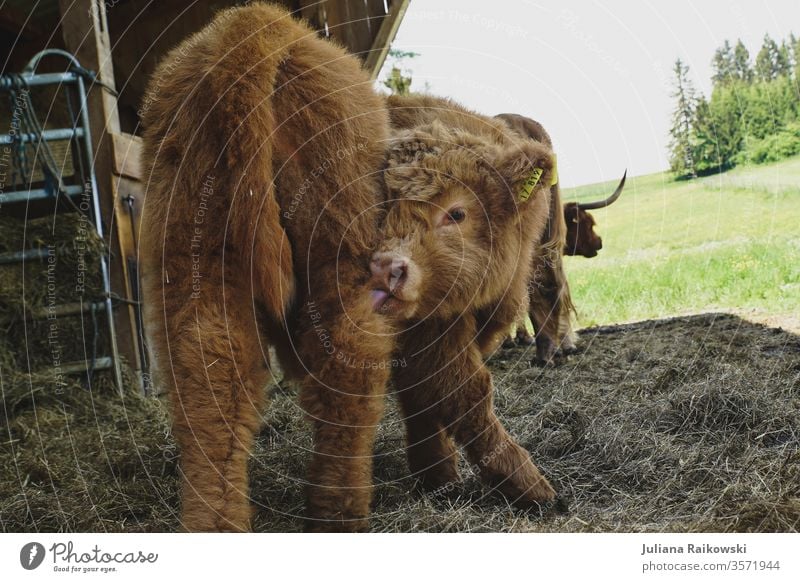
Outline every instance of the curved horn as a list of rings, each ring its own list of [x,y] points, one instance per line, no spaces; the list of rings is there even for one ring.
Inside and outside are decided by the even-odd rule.
[[[626,181],[627,169],[617,187],[610,197],[604,200],[590,203],[578,203],[578,208],[585,210],[593,210],[603,208],[611,204],[617,200],[621,194]]]

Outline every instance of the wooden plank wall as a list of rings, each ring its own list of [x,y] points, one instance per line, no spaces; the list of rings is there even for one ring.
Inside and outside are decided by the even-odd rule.
[[[137,113],[149,78],[159,61],[167,51],[177,45],[182,39],[205,26],[218,11],[240,3],[232,0],[213,0],[191,3],[175,0],[163,0],[155,4],[150,0],[128,0],[107,9],[108,28],[113,43],[114,75],[120,95],[118,106],[121,128],[128,133],[139,133]],[[291,10],[308,21],[323,36],[330,37],[361,58],[375,77],[397,28],[388,24],[399,24],[398,12],[402,15],[409,0],[317,0],[284,0],[284,4]],[[390,10],[391,18],[387,18],[386,5]]]
[[[310,22],[313,27],[331,37],[344,46],[352,53],[365,60],[373,46],[373,42],[387,13],[386,8],[391,2],[385,4],[383,0],[329,0],[325,2],[320,2],[312,0],[300,0],[300,12],[304,18]]]

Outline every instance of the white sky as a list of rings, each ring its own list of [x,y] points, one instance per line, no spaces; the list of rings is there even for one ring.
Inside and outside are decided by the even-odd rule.
[[[618,178],[626,166],[632,176],[650,173],[668,168],[666,148],[672,104],[670,94],[671,67],[678,56],[688,63],[695,86],[706,95],[710,93],[711,57],[723,40],[741,38],[754,58],[767,31],[776,41],[787,37],[793,26],[800,35],[800,2],[796,0],[612,0],[600,1],[459,0],[412,0],[392,48],[421,53],[418,57],[404,61],[413,74],[412,90],[424,90],[451,98],[482,113],[492,115],[503,112],[521,113],[542,122],[553,139],[559,156],[559,175],[566,187]]]

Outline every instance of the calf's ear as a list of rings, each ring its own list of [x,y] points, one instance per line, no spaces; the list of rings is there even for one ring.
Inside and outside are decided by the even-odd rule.
[[[555,183],[556,175],[554,155],[551,149],[544,145],[530,140],[526,140],[502,148],[497,153],[492,165],[504,191],[504,198],[515,200],[517,204],[525,204],[540,192],[546,190]]]

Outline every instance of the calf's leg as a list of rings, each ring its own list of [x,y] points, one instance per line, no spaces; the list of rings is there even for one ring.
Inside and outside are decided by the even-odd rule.
[[[527,346],[533,345],[534,341],[534,337],[529,333],[526,326],[527,322],[524,318],[517,325],[515,337],[517,344]]]
[[[172,388],[171,393],[173,424],[173,433],[181,451],[182,493],[182,527],[189,531],[247,531],[250,526],[251,510],[248,488],[247,463],[255,433],[259,429],[267,379],[267,367],[258,342],[258,333],[251,313],[241,307],[251,305],[245,293],[239,297],[232,288],[224,291],[232,301],[228,310],[212,302],[201,299],[187,310],[188,315],[167,339],[170,362],[161,372]]]
[[[436,406],[431,406],[420,392],[424,387],[411,386],[401,389],[398,393],[406,427],[407,443],[407,457],[412,476],[417,478],[424,489],[433,491],[444,487],[459,480],[457,468],[458,455],[451,438],[442,427],[437,414]]]
[[[307,529],[314,531],[358,531],[366,528],[372,494],[372,462],[375,431],[382,414],[393,342],[383,319],[372,311],[365,287],[358,285],[346,286],[344,282],[356,280],[355,272],[347,274],[347,267],[340,262],[338,276],[334,267],[318,269],[314,280],[316,287],[295,316],[299,359],[308,372],[301,389],[301,402],[313,425],[314,452],[307,474]]]
[[[468,459],[479,471],[482,481],[493,490],[499,492],[515,505],[525,508],[553,499],[555,494],[551,486],[532,461],[529,454],[511,437],[497,417],[493,409],[491,376],[484,366],[474,365],[462,368],[462,375],[467,369],[470,375],[458,385],[445,388],[448,395],[442,402],[442,417],[457,442],[465,448]],[[475,358],[464,358],[471,361]]]
[[[448,328],[448,335],[444,336],[437,332],[406,338],[403,344],[403,354],[409,365],[395,372],[395,383],[407,410],[407,402],[412,400],[417,410],[423,410],[427,413],[419,416],[419,422],[428,421],[427,431],[409,425],[407,413],[406,420],[409,437],[409,463],[413,469],[421,461],[434,469],[437,478],[442,476],[451,456],[442,446],[443,434],[440,427],[464,448],[470,462],[477,468],[484,483],[520,507],[528,507],[554,498],[554,490],[532,462],[528,453],[512,439],[495,414],[492,399],[493,387],[490,373],[483,364],[480,349],[471,339],[476,335],[474,322],[462,320]],[[441,341],[424,344],[424,337],[439,337]],[[419,437],[427,435],[437,435],[423,442]],[[420,442],[428,443],[421,449]]]
[[[558,288],[545,282],[538,284],[532,283],[530,301],[530,318],[534,328],[536,348],[536,364],[550,366],[555,364],[559,340],[559,321],[561,317],[561,307]]]

